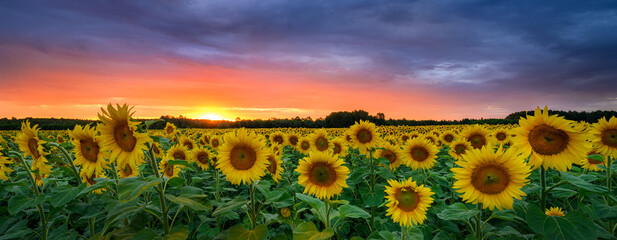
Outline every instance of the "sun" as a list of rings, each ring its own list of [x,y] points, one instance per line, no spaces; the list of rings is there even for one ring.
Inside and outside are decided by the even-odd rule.
[[[226,120],[226,119],[219,115],[214,113],[207,113],[198,117],[198,119],[217,120]]]

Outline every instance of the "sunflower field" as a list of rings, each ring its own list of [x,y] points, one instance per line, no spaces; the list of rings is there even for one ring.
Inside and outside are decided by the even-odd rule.
[[[534,114],[521,118],[518,125],[378,126],[362,120],[349,128],[329,129],[282,128],[276,129],[179,129],[169,122],[163,130],[149,130],[150,125],[159,120],[140,122],[132,118],[134,111],[128,105],[110,105],[99,113],[99,123],[62,131],[43,131],[27,122],[23,122],[21,131],[3,131],[0,145],[0,239],[316,239],[617,239],[617,200],[614,188],[616,166],[612,164],[617,155],[617,118],[604,119],[592,124],[567,120],[537,108]]]

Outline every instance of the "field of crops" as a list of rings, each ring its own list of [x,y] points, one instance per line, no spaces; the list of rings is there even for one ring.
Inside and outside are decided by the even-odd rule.
[[[514,125],[380,126],[362,120],[349,128],[333,129],[179,129],[170,123],[162,130],[148,129],[154,121],[140,122],[132,120],[133,111],[128,105],[110,105],[99,112],[99,125],[80,126],[64,131],[43,131],[27,122],[23,122],[21,131],[4,131],[0,145],[0,239],[479,239],[614,239],[617,226],[617,198],[613,188],[616,166],[611,164],[617,154],[617,118],[604,119],[592,124],[566,120],[539,109]]]

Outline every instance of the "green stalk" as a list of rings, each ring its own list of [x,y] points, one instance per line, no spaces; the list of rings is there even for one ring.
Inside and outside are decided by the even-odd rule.
[[[545,211],[546,209],[546,197],[547,193],[546,188],[546,170],[541,165],[540,170],[540,174],[541,188],[542,188],[541,192],[540,207],[542,211]]]
[[[53,142],[48,143],[48,144],[55,147],[59,149],[65,158],[67,163],[70,165],[75,175],[78,185],[82,184],[81,176],[80,178],[79,172],[73,162],[73,159],[66,149],[65,149],[57,143]],[[90,236],[94,236],[95,232],[94,231],[95,218],[89,218],[88,220],[89,226]],[[89,195],[85,195],[84,199],[87,204],[91,204],[90,203]]]
[[[255,228],[256,224],[256,220],[255,195],[255,190],[254,183],[251,183],[249,186],[250,202],[251,206],[250,207],[250,212],[251,226],[251,230],[253,230]]]
[[[482,238],[482,227],[481,223],[482,213],[482,207],[479,202],[477,205],[477,208],[479,211],[475,218],[476,221],[475,234],[476,239],[481,240]]]
[[[13,155],[17,157],[22,165],[22,166],[26,171],[30,181],[33,186],[32,191],[33,189],[33,192],[37,198],[40,194],[40,192],[36,183],[36,181],[32,175],[30,168],[24,159],[22,155],[18,152],[13,151],[9,151],[9,155]],[[42,203],[39,203],[36,208],[39,211],[42,228],[42,236],[40,236],[41,239],[46,240],[48,236],[47,221],[46,217]]]
[[[325,200],[327,201],[324,201],[326,210],[326,215],[325,219],[326,218],[324,222],[325,223],[325,227],[328,228],[330,227],[330,218],[329,220],[330,207],[329,200]]]
[[[374,172],[374,164],[372,155],[372,151],[373,150],[369,151],[369,160],[370,168],[371,184],[369,185],[371,192],[371,194],[374,194],[375,175]],[[374,231],[374,225],[375,207],[373,206],[371,206],[371,210],[370,225],[371,230]]]
[[[166,236],[169,232],[169,226],[168,211],[165,200],[164,195],[164,189],[159,185],[158,184],[155,188],[157,191],[159,195],[160,204],[162,213],[162,217],[164,232]],[[164,180],[161,176],[158,170],[156,163],[155,157],[152,146],[150,143],[146,143],[146,144],[149,149],[149,154],[147,154],[147,155],[150,160],[150,164],[156,177],[158,178],[162,178],[164,182]]]
[[[407,234],[408,236],[407,232],[408,228],[404,225],[402,225],[401,228],[401,240],[406,240],[407,238]]]

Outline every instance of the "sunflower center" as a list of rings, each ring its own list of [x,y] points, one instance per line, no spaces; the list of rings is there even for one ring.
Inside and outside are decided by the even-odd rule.
[[[284,141],[283,137],[278,135],[274,137],[273,140],[275,142],[278,144],[282,144]]]
[[[461,155],[463,155],[466,151],[466,146],[463,144],[459,144],[455,146],[454,149],[456,153],[456,154]]]
[[[496,134],[496,138],[500,141],[502,141],[506,139],[507,135],[505,133],[501,132],[500,132]]]
[[[403,211],[407,212],[411,212],[416,209],[419,203],[419,194],[417,193],[412,189],[408,187],[403,189],[399,189],[396,194],[395,197],[398,202],[397,207]]]
[[[86,176],[86,181],[87,181],[89,185],[93,185],[97,183],[98,182],[94,181],[95,176],[96,177],[94,173],[91,176],[87,177]]]
[[[97,143],[96,143],[91,139],[81,139],[80,142],[81,148],[81,152],[85,159],[90,162],[95,163],[97,162],[97,158],[99,151],[99,147]]]
[[[201,152],[197,154],[197,157],[196,155],[198,161],[203,164],[207,164],[208,162],[208,157],[209,157],[207,153],[205,152]]]
[[[127,176],[131,175],[133,173],[133,169],[132,168],[130,165],[126,164],[124,168],[122,168],[123,173]]]
[[[342,147],[339,143],[335,142],[333,145],[333,152],[334,154],[338,154],[342,152]]]
[[[404,135],[400,138],[404,141],[407,141],[409,138],[409,136],[405,135]]]
[[[152,148],[153,152],[157,155],[160,154],[160,149],[154,144],[153,143]]]
[[[602,143],[605,145],[615,148],[617,148],[617,129],[609,129],[602,132],[601,139]]]
[[[132,152],[135,147],[137,140],[133,135],[133,133],[130,129],[127,123],[121,123],[115,127],[114,131],[114,135],[116,142],[122,150],[126,151],[127,152]]]
[[[211,141],[212,148],[213,147],[215,148],[218,147],[220,143],[219,142],[217,139],[215,139]]]
[[[371,141],[373,138],[371,131],[367,129],[361,129],[356,133],[356,137],[357,137],[359,142],[362,143],[362,144],[371,142]]]
[[[174,174],[174,167],[176,166],[169,166],[168,164],[164,164],[166,165],[164,166],[166,170],[165,171],[165,175],[169,177],[172,177]]]
[[[166,128],[166,132],[169,134],[173,133],[174,130],[173,127],[169,126]]]
[[[329,186],[333,184],[335,182],[336,178],[336,172],[334,168],[330,165],[326,163],[320,162],[314,164],[310,171],[310,180],[313,184],[321,186]]]
[[[569,141],[569,137],[567,133],[562,130],[557,129],[546,125],[539,125],[534,128],[529,132],[528,139],[531,146],[534,151],[542,155],[552,155],[560,153],[566,149]]]
[[[194,149],[192,148],[194,147],[192,142],[188,141],[185,141],[183,144],[184,146],[188,148],[188,150]]]
[[[315,140],[316,148],[320,151],[324,151],[328,149],[328,140],[324,137],[320,137]]]
[[[480,166],[475,169],[474,170],[471,177],[471,182],[474,187],[479,191],[486,194],[497,194],[502,192],[508,186],[510,181],[510,177],[507,171],[503,166],[497,165],[483,165],[485,166]]]
[[[298,137],[294,136],[290,136],[289,139],[290,144],[295,146],[296,145],[298,141]]]
[[[444,140],[447,142],[452,142],[454,138],[454,136],[450,134],[444,136]]]
[[[301,144],[301,148],[304,150],[308,150],[310,148],[310,144],[307,142],[302,142]]]
[[[275,156],[269,155],[268,158],[268,162],[269,160],[270,164],[267,168],[268,172],[270,172],[272,174],[276,174],[277,168],[277,163],[274,157]]]
[[[471,144],[473,148],[478,149],[485,145],[486,143],[486,139],[484,135],[480,134],[473,134],[468,137],[468,140]]]
[[[35,159],[37,159],[41,156],[40,155],[38,151],[38,140],[37,140],[34,138],[30,138],[28,141],[28,147],[30,151],[33,155]]]
[[[257,155],[255,151],[251,147],[245,146],[234,146],[230,153],[230,161],[232,166],[237,170],[246,170],[251,168],[255,163],[257,159]]]
[[[382,157],[386,158],[389,162],[391,164],[395,162],[397,160],[396,157],[395,153],[390,150],[386,150],[388,149],[382,151],[381,156]]]
[[[185,160],[186,160],[186,156],[184,152],[180,151],[177,151],[173,153],[172,156],[174,159]]]
[[[418,162],[422,162],[428,159],[429,155],[429,153],[425,148],[421,147],[415,147],[411,149],[410,153],[413,159],[414,160]]]

